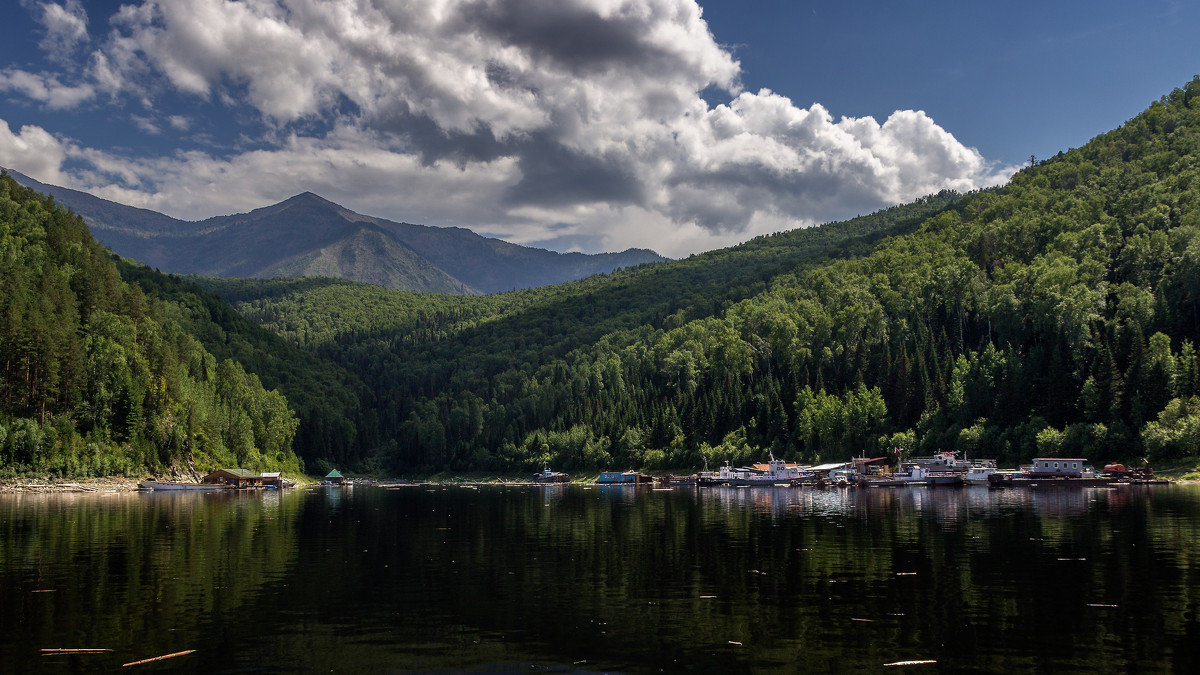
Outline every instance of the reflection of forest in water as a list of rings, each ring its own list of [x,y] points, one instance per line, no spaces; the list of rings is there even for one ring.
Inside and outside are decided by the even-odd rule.
[[[908,488],[832,490],[737,488],[656,490],[645,488],[564,485],[539,487],[442,487],[319,489],[272,494],[0,495],[0,619],[8,635],[0,644],[0,661],[32,667],[96,667],[186,649],[199,650],[171,667],[197,670],[260,667],[263,659],[303,670],[480,668],[491,663],[587,664],[595,670],[872,668],[897,660],[931,658],[952,669],[1004,670],[1031,666],[1072,669],[1181,668],[1193,664],[1189,639],[1197,633],[1194,554],[1200,535],[1200,491],[1195,488],[1014,490]],[[114,648],[113,662],[38,657],[36,648],[73,645]]]

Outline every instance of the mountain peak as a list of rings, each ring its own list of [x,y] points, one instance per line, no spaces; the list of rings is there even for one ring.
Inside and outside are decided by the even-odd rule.
[[[258,218],[278,215],[286,211],[294,213],[296,209],[314,214],[320,213],[344,215],[348,210],[336,203],[328,200],[310,191],[306,191],[280,202],[255,209],[246,215]],[[239,218],[242,214],[236,214],[232,216],[227,216],[222,218]]]
[[[281,202],[280,205],[315,204],[332,207],[343,208],[339,205],[324,198],[310,191],[306,191]]]

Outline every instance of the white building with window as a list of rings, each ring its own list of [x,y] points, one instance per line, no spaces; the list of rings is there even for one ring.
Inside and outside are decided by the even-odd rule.
[[[1057,476],[1068,477],[1082,477],[1087,460],[1082,458],[1034,458],[1030,473],[1031,477],[1053,477]]]

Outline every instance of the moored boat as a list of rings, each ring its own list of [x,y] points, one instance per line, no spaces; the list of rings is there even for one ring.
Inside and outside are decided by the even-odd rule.
[[[964,477],[964,481],[969,485],[989,485],[989,476],[993,474],[998,470],[994,461],[984,463],[979,463],[974,465],[969,469]]]
[[[658,478],[658,484],[665,487],[680,486],[695,486],[698,481],[698,474],[682,476],[676,476],[672,474],[667,474]]]
[[[533,479],[534,483],[565,483],[569,481],[569,475],[565,473],[549,470],[548,466],[544,464],[542,472],[534,474]]]
[[[943,451],[927,457],[912,457],[905,462],[929,472],[951,472],[964,473],[970,469],[971,461],[957,458],[957,453]]]
[[[873,476],[860,478],[859,487],[903,487],[907,486],[911,483],[892,474],[891,476]]]
[[[930,473],[925,480],[925,484],[930,487],[955,487],[964,485],[964,477],[962,473],[954,472],[939,472],[935,473]]]
[[[867,487],[898,487],[926,485],[929,473],[919,465],[910,465],[907,471],[875,476],[866,476],[859,480],[859,485]]]
[[[728,462],[715,472],[707,471],[700,473],[696,480],[699,485],[762,486],[791,486],[805,480],[810,480],[814,478],[812,474],[804,471],[799,465],[789,464],[771,455],[768,463],[755,465],[751,467],[741,467],[735,468]]]
[[[1119,479],[1111,475],[1096,473],[1091,467],[1086,465],[1087,460],[1082,458],[1035,458],[1032,464],[1018,472],[993,472],[989,477],[989,485],[995,487],[1100,487],[1116,484]]]

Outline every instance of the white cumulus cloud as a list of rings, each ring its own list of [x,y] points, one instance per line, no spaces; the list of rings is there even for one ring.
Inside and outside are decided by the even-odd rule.
[[[27,174],[52,183],[68,180],[61,170],[63,162],[67,155],[67,147],[52,135],[40,127],[29,125],[22,127],[18,133],[13,133],[6,120],[0,119],[0,166]]]
[[[45,104],[52,109],[63,109],[72,108],[92,98],[95,94],[95,90],[90,84],[84,83],[73,85],[65,85],[53,74],[27,72],[23,70],[10,68],[0,71],[0,91],[13,91]]]
[[[142,126],[190,128],[191,111],[161,107],[180,96],[251,111],[272,132],[251,151],[221,155],[179,151],[160,157],[134,157],[97,149],[72,155],[72,185],[153,208],[160,203],[174,214],[200,216],[259,206],[307,189],[373,215],[437,225],[459,225],[529,243],[565,241],[612,249],[646,245],[676,256],[763,233],[846,217],[948,188],[967,190],[1004,181],[1012,169],[995,167],[921,111],[898,110],[881,123],[870,117],[836,119],[819,103],[803,106],[770,91],[742,92],[739,63],[712,35],[694,0],[145,0],[120,7],[87,60],[87,81],[70,88],[50,76],[5,71],[0,86],[53,106],[67,107],[106,91],[112,100],[147,107]],[[711,107],[699,93],[727,91],[728,103]]]
[[[79,0],[68,0],[63,4],[48,2],[40,3],[36,17],[43,27],[44,35],[38,46],[53,60],[59,61],[66,60],[79,44],[87,40],[88,36],[87,26],[88,20],[87,14]]]

